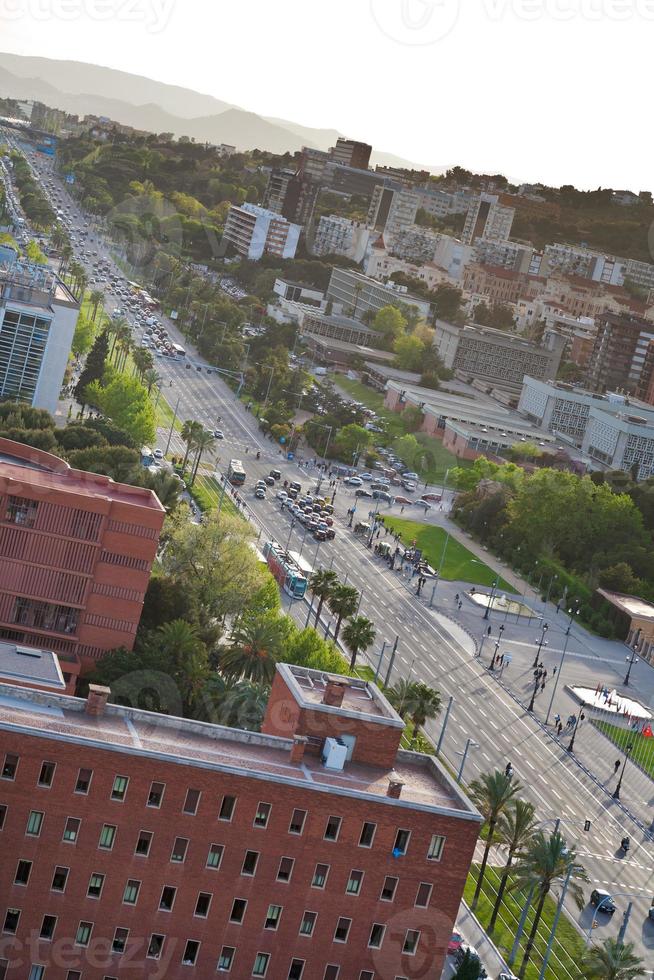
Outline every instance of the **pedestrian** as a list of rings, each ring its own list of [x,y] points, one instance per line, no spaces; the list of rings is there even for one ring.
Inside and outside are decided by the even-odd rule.
[[[560,715],[557,713],[554,718],[555,724],[556,725],[558,726],[560,722]]]
[[[614,766],[614,774],[617,773],[620,767],[621,763],[619,759],[615,761]]]
[[[562,732],[563,726],[561,721],[559,719],[557,726],[557,736],[560,737]]]
[[[401,514],[404,513],[404,505],[402,505],[401,508]]]
[[[543,679],[540,688],[541,692],[544,691],[546,685],[546,681],[544,680]]]
[[[458,606],[459,612],[462,608],[462,601],[459,601]]]

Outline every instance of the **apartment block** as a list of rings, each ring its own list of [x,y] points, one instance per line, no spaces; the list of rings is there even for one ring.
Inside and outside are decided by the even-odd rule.
[[[239,206],[232,205],[228,213],[222,240],[232,245],[238,253],[254,261],[258,260],[265,254],[277,256],[281,258],[294,258],[302,227],[290,222],[281,215],[253,204],[247,203]]]
[[[374,189],[371,200],[368,215],[368,225],[390,242],[402,231],[414,225],[420,202],[418,194],[400,185],[393,186],[379,186]]]
[[[339,255],[349,258],[358,263],[364,260],[368,252],[372,231],[363,223],[335,215],[328,216],[324,215],[319,220],[311,245],[311,253],[317,256],[330,255]]]
[[[368,168],[373,146],[365,143],[344,138],[338,138],[335,146],[330,149],[330,154],[331,158],[334,162],[343,166],[364,170]]]
[[[427,318],[430,313],[430,305],[428,301],[409,294],[406,288],[390,283],[385,284],[355,271],[334,267],[327,291],[327,299],[333,302],[335,311],[359,318],[367,311],[377,312],[387,305],[394,305],[401,309],[415,307],[423,318]]]
[[[0,397],[28,403],[55,413],[63,381],[79,311],[79,304],[67,287],[48,267],[20,262],[12,248],[4,248],[0,257]]]
[[[25,980],[46,966],[48,980],[70,980],[72,969],[87,980],[136,975],[147,980],[222,975],[289,980],[360,980],[417,975],[428,962],[431,975],[439,977],[482,821],[478,812],[436,758],[399,749],[404,724],[375,684],[280,663],[276,672],[261,735],[106,703],[111,691],[92,685],[85,700],[0,684],[0,840],[5,858],[0,865],[0,913],[4,931],[0,962],[7,980]]]
[[[597,334],[592,352],[589,359],[586,379],[590,389],[601,392],[625,390],[634,394],[644,393],[650,381],[645,370],[646,357],[650,341],[654,338],[654,323],[633,315],[604,312],[597,317]]]
[[[0,440],[0,640],[79,657],[83,665],[90,665],[106,652],[121,646],[132,649],[165,512],[153,491],[117,483],[107,477],[71,469],[66,462],[50,454],[7,439]]]
[[[519,273],[528,274],[532,271],[535,248],[529,243],[517,242],[484,238],[477,238],[474,247],[475,261],[480,264],[508,269]]]
[[[478,238],[485,238],[505,241],[510,238],[511,229],[516,209],[500,204],[497,195],[482,193],[472,201],[467,213],[462,238],[463,242],[467,244],[475,244]]]

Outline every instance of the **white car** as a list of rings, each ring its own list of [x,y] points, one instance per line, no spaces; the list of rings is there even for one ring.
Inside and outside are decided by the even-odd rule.
[[[420,499],[412,501],[415,506],[422,507],[426,511],[432,508],[431,504],[424,500]]]
[[[358,477],[348,477],[343,481],[346,486],[359,487],[363,486],[363,480]]]
[[[164,454],[162,450],[158,448],[154,450],[154,457],[157,459],[162,459],[164,458]]]
[[[277,491],[276,495],[277,499],[284,500],[288,499],[288,494],[286,490],[281,489]]]

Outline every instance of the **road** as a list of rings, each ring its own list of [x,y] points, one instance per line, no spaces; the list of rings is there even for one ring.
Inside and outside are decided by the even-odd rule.
[[[210,428],[221,427],[226,439],[218,445],[221,467],[234,455],[243,459],[249,477],[243,496],[264,533],[307,553],[361,590],[361,612],[373,620],[378,633],[374,662],[384,638],[391,643],[398,635],[398,649],[391,681],[410,676],[424,681],[441,691],[444,701],[454,698],[443,742],[443,754],[453,770],[458,770],[467,738],[475,739],[466,761],[465,779],[512,762],[517,777],[523,785],[523,795],[536,803],[540,820],[561,819],[563,834],[575,843],[590,878],[586,896],[592,887],[605,887],[617,895],[633,895],[634,906],[627,934],[651,971],[654,964],[654,924],[645,920],[654,890],[654,859],[651,836],[611,798],[609,790],[597,782],[516,700],[515,693],[498,682],[483,663],[489,658],[476,658],[473,639],[443,613],[454,614],[450,593],[443,582],[433,610],[424,599],[417,599],[399,574],[390,572],[346,526],[345,514],[353,498],[340,487],[336,495],[336,539],[321,545],[317,553],[315,541],[303,541],[304,527],[293,527],[273,496],[256,502],[251,491],[256,479],[267,475],[273,464],[283,470],[283,479],[298,479],[306,488],[313,480],[258,431],[256,422],[218,376],[206,374],[206,365],[189,349],[189,370],[182,361],[164,357],[156,358],[164,395],[182,419],[195,418]],[[643,796],[643,777],[632,767],[627,768],[623,785],[623,801],[638,800]],[[594,940],[617,934],[628,897],[617,897],[618,911],[612,920],[602,916]],[[580,912],[572,905],[566,911],[586,930],[592,918],[588,905]],[[617,857],[617,845],[626,832],[633,840],[628,858]],[[466,629],[480,636],[483,625],[479,612],[474,620],[476,630],[470,630],[468,609],[461,618]],[[291,612],[301,623],[306,619],[307,606],[294,601]],[[173,323],[165,322],[172,340],[188,345]],[[582,658],[569,660],[589,683]],[[437,739],[442,721],[427,726],[431,736]],[[123,303],[110,295],[108,311]],[[591,832],[583,833],[584,820],[592,820]],[[525,639],[515,638],[516,654]],[[165,433],[161,433],[160,446],[165,446]]]

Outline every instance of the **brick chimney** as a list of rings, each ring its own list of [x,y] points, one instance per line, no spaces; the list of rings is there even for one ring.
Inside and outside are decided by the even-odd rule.
[[[326,684],[324,693],[322,703],[334,707],[341,707],[347,687],[347,682],[340,678],[329,678]]]
[[[389,781],[387,792],[387,796],[393,798],[398,799],[400,798],[404,783],[396,779],[392,778]]]
[[[293,740],[293,744],[290,753],[290,759],[291,763],[299,763],[303,760],[308,739],[306,736],[296,735]]]
[[[89,687],[85,710],[86,714],[92,717],[101,717],[104,715],[107,702],[112,690],[105,686],[91,684]]]

